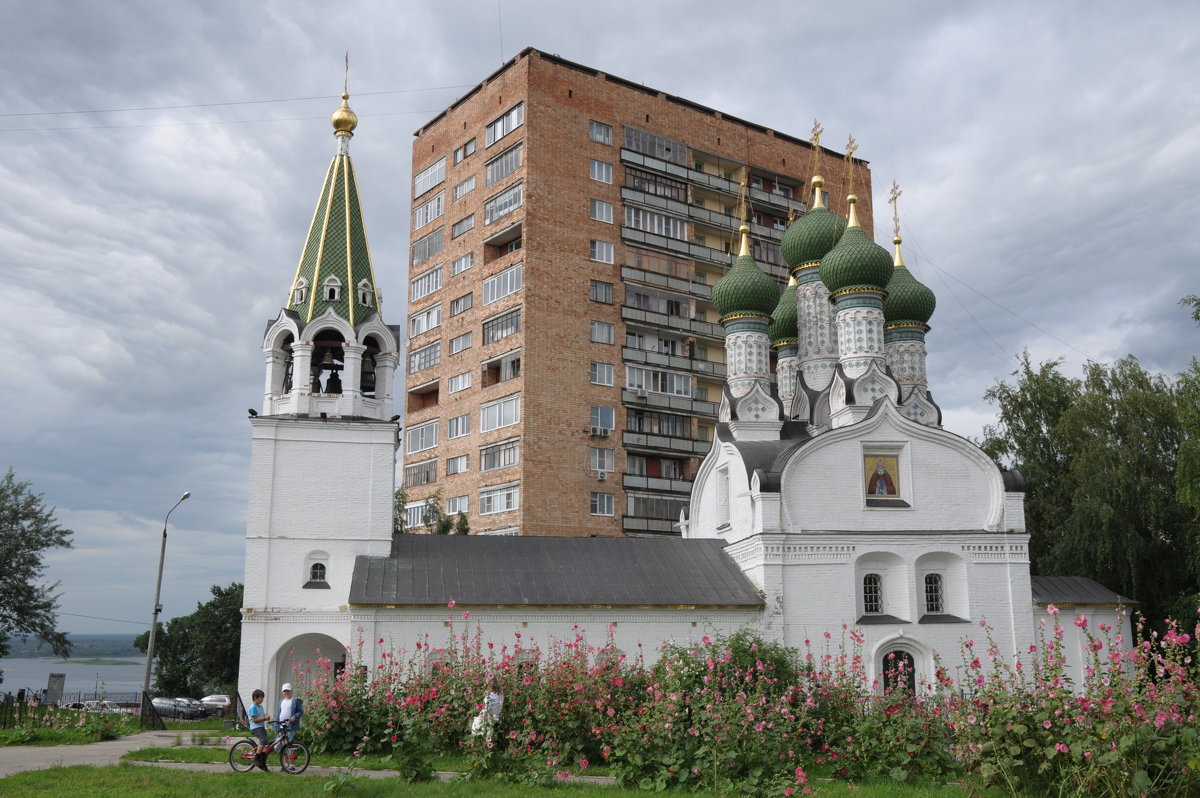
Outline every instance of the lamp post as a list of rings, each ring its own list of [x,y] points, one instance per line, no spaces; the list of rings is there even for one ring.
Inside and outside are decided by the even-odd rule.
[[[191,496],[190,491],[185,491],[183,495],[167,513],[164,519],[158,568],[156,587],[152,612],[143,687],[143,705],[148,701],[150,685],[152,663],[154,655],[158,617],[161,607],[159,603],[167,537],[167,525],[170,515],[180,504]]]

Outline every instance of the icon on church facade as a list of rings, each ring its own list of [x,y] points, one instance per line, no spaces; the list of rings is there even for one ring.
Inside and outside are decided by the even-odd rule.
[[[898,457],[872,454],[865,454],[864,459],[864,477],[865,493],[868,498],[899,498],[899,480]]]

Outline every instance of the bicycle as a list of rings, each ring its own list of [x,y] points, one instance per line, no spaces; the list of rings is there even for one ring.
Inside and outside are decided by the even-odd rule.
[[[278,749],[281,771],[295,775],[305,772],[310,762],[310,752],[304,744],[293,739],[293,732],[283,730],[281,723],[275,722],[276,736],[267,746],[263,753],[264,761],[272,753]],[[231,747],[229,753],[229,762],[232,769],[238,772],[247,772],[254,768],[256,759],[255,751],[258,746],[257,740],[249,738],[236,741]]]

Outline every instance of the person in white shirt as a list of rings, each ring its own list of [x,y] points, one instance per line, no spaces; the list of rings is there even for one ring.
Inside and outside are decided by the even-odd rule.
[[[281,724],[283,729],[291,736],[299,729],[301,718],[303,714],[303,703],[301,699],[293,697],[293,689],[291,683],[285,683],[281,689],[283,697],[280,702],[279,709],[276,715],[277,722]]]

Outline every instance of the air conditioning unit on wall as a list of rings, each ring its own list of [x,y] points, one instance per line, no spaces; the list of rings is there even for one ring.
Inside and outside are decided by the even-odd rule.
[[[610,429],[603,427],[593,426],[588,429],[589,436],[594,437],[609,437],[611,433]]]
[[[596,471],[596,480],[600,482],[607,481],[608,476],[607,472],[603,471]]]

